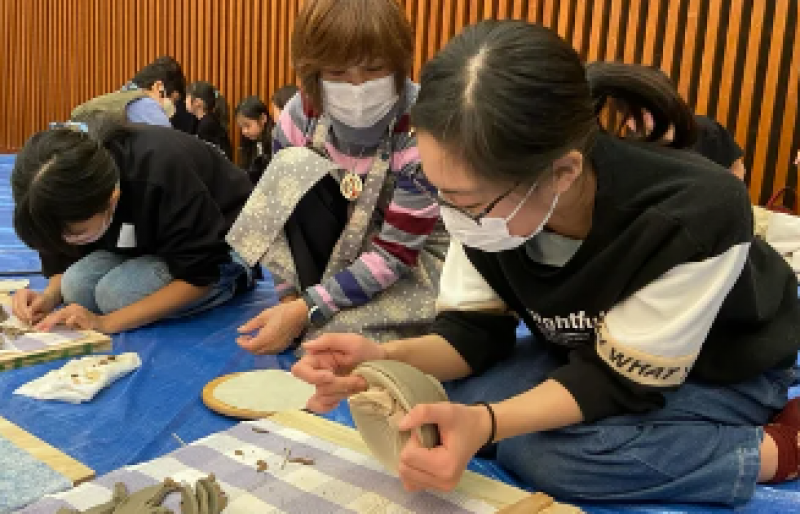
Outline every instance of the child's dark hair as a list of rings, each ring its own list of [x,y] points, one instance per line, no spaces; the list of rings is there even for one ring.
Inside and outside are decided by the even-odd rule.
[[[228,130],[229,122],[229,110],[227,101],[221,93],[210,83],[206,81],[196,81],[187,88],[187,95],[201,100],[205,107],[206,112],[211,113],[217,118],[225,129]]]
[[[544,27],[521,21],[485,21],[468,28],[449,42],[444,49],[424,66],[421,78],[421,89],[412,111],[412,121],[418,131],[427,133],[461,158],[477,176],[512,183],[536,181],[559,158],[574,148],[588,154],[599,129],[597,113],[609,91],[622,101],[633,97],[650,108],[658,131],[675,124],[675,142],[687,141],[684,124],[672,122],[677,119],[671,109],[675,104],[660,97],[669,93],[642,80],[631,90],[602,64],[595,65],[589,80],[584,66],[575,50],[554,32]],[[627,69],[627,78],[638,78],[638,68]]]
[[[108,118],[101,121],[98,117],[94,122],[105,125],[95,131],[94,136],[68,128],[58,128],[43,131],[31,136],[17,156],[11,178],[12,191],[14,203],[13,224],[18,237],[30,247],[43,252],[68,253],[74,249],[62,239],[69,223],[85,221],[107,209],[113,193],[119,181],[119,170],[109,151],[104,147],[104,142],[127,129]]]
[[[284,109],[286,104],[298,93],[299,89],[296,85],[285,85],[276,91],[271,98],[271,102],[277,107],[282,110]]]
[[[271,120],[271,118],[268,107],[264,103],[258,96],[250,96],[243,99],[237,107],[236,106],[235,114],[253,120],[260,120],[262,115],[266,115],[269,120]]]
[[[138,71],[131,81],[140,88],[145,89],[150,89],[157,81],[161,81],[164,86],[166,96],[170,96],[173,92],[177,91],[183,95],[186,83],[180,64],[173,58],[168,56],[163,56],[148,64]]]

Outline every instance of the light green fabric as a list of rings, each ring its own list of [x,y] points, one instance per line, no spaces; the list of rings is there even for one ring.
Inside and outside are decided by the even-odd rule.
[[[119,116],[122,119],[126,119],[126,109],[129,104],[134,101],[147,96],[147,93],[141,90],[132,90],[128,91],[119,91],[110,93],[96,97],[78,106],[73,109],[70,119],[74,121],[85,121],[90,118],[93,114],[100,113],[108,113]]]

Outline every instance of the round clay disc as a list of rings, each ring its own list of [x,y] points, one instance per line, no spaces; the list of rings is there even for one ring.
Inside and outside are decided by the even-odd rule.
[[[308,400],[315,393],[315,388],[295,377],[288,372],[280,370],[259,370],[249,372],[237,373],[221,377],[209,383],[204,389],[202,395],[203,402],[211,409],[223,415],[244,419],[261,419],[280,411],[304,409]]]

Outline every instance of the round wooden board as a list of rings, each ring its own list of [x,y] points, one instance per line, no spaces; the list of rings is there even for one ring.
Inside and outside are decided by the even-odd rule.
[[[214,395],[214,391],[218,386],[227,381],[243,373],[235,373],[222,376],[210,382],[203,388],[201,396],[204,404],[210,409],[222,415],[235,418],[252,420],[265,418],[274,414],[274,412],[247,410],[235,407],[220,401]]]

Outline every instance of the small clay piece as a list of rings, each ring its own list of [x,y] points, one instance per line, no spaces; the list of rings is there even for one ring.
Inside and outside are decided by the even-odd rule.
[[[253,432],[258,433],[265,434],[269,434],[270,432],[271,431],[255,426],[253,426],[252,429]]]
[[[285,452],[284,459],[282,463],[280,468],[281,470],[285,469],[286,463],[287,463],[289,459],[291,454],[291,450],[285,448],[284,451]]]
[[[227,497],[217,482],[213,474],[206,478],[198,480],[196,487],[196,494],[198,497],[198,504],[201,510],[198,514],[219,514],[224,510],[228,503]],[[190,514],[183,511],[182,514]]]
[[[241,450],[235,450],[235,455],[239,456],[243,456],[244,454],[245,453]]]
[[[299,457],[295,457],[297,458],[290,458],[288,461],[291,463],[295,463],[305,465],[312,465],[316,464],[314,459]]]
[[[259,460],[256,462],[257,468],[257,472],[262,472],[267,471],[268,467],[267,463],[263,460]]]
[[[113,514],[120,503],[129,495],[126,486],[122,483],[116,483],[113,490],[112,499],[107,502],[89,509],[83,513],[84,514]],[[58,514],[82,514],[81,511],[75,509],[63,508],[58,511]]]
[[[171,479],[167,478],[160,484],[142,489],[132,494],[122,501],[114,511],[114,514],[171,514],[171,510],[161,506],[161,504],[168,495],[181,489],[181,486]]]
[[[351,396],[349,400],[352,416],[362,438],[376,459],[391,471],[396,472],[400,453],[411,436],[410,432],[401,432],[398,427],[400,421],[415,405],[449,401],[444,389],[436,379],[407,364],[398,361],[381,360],[362,363],[352,373],[365,379],[369,387],[367,391]],[[438,445],[440,440],[436,425],[423,425],[416,433],[424,448],[432,448]]]
[[[8,314],[2,306],[0,306],[0,323],[2,323],[9,319],[9,315]]]

